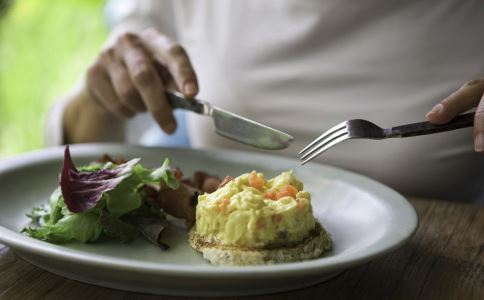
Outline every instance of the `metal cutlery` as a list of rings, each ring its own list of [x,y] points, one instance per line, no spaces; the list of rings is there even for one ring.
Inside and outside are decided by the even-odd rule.
[[[473,126],[475,113],[467,113],[458,116],[448,123],[440,125],[432,124],[428,122],[421,122],[398,126],[390,128],[382,128],[375,124],[369,121],[360,119],[354,119],[345,121],[333,127],[325,132],[313,141],[307,146],[299,152],[301,164],[305,164],[317,156],[321,154],[337,144],[349,139],[381,139],[401,137],[407,137],[431,134],[453,130]]]
[[[178,109],[185,109],[203,115],[211,117],[213,119],[216,131],[220,135],[235,141],[245,144],[264,149],[284,149],[295,139],[290,135],[254,121],[214,106],[209,103],[195,99],[186,99],[180,93],[174,92],[166,92],[167,98],[172,107]]]

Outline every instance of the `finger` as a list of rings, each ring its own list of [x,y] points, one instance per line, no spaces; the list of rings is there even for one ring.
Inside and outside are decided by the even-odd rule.
[[[158,73],[160,76],[164,84],[166,89],[171,90],[179,90],[176,85],[173,78],[167,69],[159,63],[160,62],[155,61],[155,68]]]
[[[108,111],[113,114],[119,118],[128,118],[133,116],[134,112],[120,103],[117,98],[116,94],[109,78],[104,68],[98,63],[97,63],[90,67],[87,73],[87,84],[91,93],[94,97],[96,101]]]
[[[474,135],[475,151],[478,152],[484,153],[484,95],[483,95],[480,100],[480,101],[476,110],[474,124]]]
[[[121,54],[131,80],[139,92],[145,105],[152,115],[155,120],[166,133],[173,133],[176,128],[176,122],[171,108],[165,96],[165,89],[161,80],[154,67],[154,63],[143,48],[137,36],[131,35],[125,35],[120,41],[120,46]]]
[[[432,123],[439,124],[447,123],[448,122],[458,115],[472,108],[477,106],[481,97],[484,92],[484,79],[468,81],[460,88],[438,104],[426,115],[427,119]]]
[[[177,88],[181,92],[187,97],[194,97],[198,92],[198,84],[196,75],[190,60],[184,48],[167,37],[158,33],[155,29],[147,29],[140,35],[143,43],[157,60],[165,66],[167,67],[176,84]]]
[[[140,95],[136,89],[130,78],[127,70],[123,63],[115,57],[113,48],[105,50],[102,54],[104,65],[107,70],[109,76],[112,83],[114,89],[120,102],[134,112],[138,112],[145,111],[146,107],[144,104]]]

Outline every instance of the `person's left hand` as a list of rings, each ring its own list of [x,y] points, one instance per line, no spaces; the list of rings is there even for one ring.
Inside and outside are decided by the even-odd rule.
[[[484,154],[484,78],[481,79],[469,81],[456,91],[443,100],[432,109],[426,116],[428,121],[435,124],[443,124],[448,122],[458,115],[472,108],[477,107],[475,114],[474,125],[474,147],[476,152],[480,152]]]

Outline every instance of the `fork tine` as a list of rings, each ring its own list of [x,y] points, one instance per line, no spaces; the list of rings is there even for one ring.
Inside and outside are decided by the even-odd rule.
[[[302,160],[311,155],[321,147],[335,139],[343,135],[348,133],[346,127],[343,127],[331,132],[330,133],[329,135],[323,134],[325,135],[323,139],[319,138],[318,137],[318,142],[308,149],[306,151],[300,158]]]
[[[319,150],[301,162],[301,165],[303,165],[330,148],[339,143],[347,139],[349,139],[349,135],[347,132],[333,140],[328,143],[329,142],[323,143],[322,143],[316,147],[315,146],[316,149],[320,148]],[[314,150],[310,152],[314,152]]]
[[[310,148],[317,143],[337,130],[338,130],[342,129],[346,127],[346,121],[343,122],[331,128],[325,132],[317,138],[302,150],[299,153],[300,155],[307,151]]]

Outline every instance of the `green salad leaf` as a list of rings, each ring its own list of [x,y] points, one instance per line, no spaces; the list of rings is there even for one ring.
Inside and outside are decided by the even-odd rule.
[[[37,239],[54,243],[63,243],[72,240],[76,240],[83,243],[90,242],[97,240],[101,234],[103,229],[99,221],[99,216],[94,213],[77,213],[64,216],[54,224],[46,224],[45,226],[37,228],[31,228],[29,227],[24,230],[28,235]]]
[[[55,243],[63,243],[71,241],[88,242],[93,242],[104,236],[124,242],[129,242],[141,235],[162,248],[167,248],[161,241],[161,233],[166,226],[166,217],[153,195],[147,195],[146,190],[152,191],[162,185],[174,189],[179,188],[179,183],[170,168],[168,159],[165,159],[160,167],[152,169],[143,167],[137,158],[123,164],[106,163],[83,166],[76,168],[71,159],[69,149],[67,145],[62,169],[60,187],[54,190],[48,201],[49,205],[43,205],[33,208],[31,212],[27,214],[32,220],[31,226],[25,227],[22,231],[27,235],[40,240]]]

